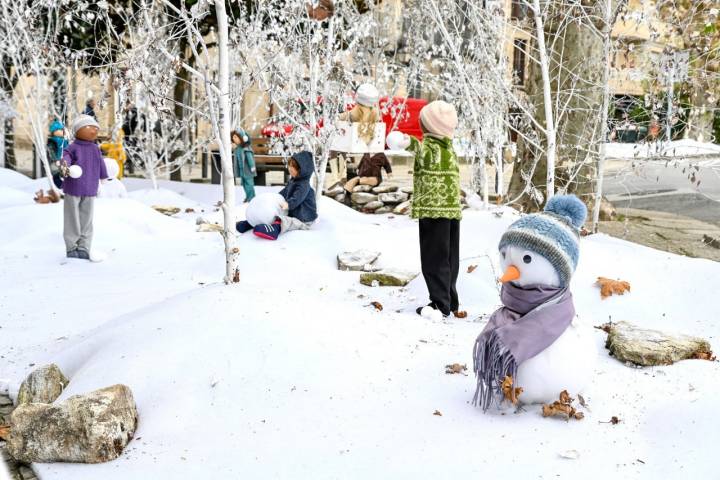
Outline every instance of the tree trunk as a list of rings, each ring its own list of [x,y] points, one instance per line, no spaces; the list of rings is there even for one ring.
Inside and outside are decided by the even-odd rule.
[[[597,146],[601,138],[600,117],[603,90],[602,83],[605,62],[603,40],[579,22],[564,22],[560,39],[553,29],[559,22],[551,21],[545,23],[545,34],[549,37],[548,50],[551,94],[551,103],[554,111],[557,145],[557,163],[555,167],[555,191],[565,193],[575,193],[586,203],[592,203],[594,188],[595,166],[597,159]],[[548,163],[542,152],[520,137],[518,144],[518,159],[514,167],[509,189],[509,199],[519,198],[516,202],[526,211],[540,210],[546,200],[540,192],[548,188],[550,176],[547,171]],[[536,62],[529,61],[526,88],[527,99],[534,109],[536,120],[546,129],[547,125],[545,112],[546,94],[543,89],[542,70]],[[538,139],[547,151],[548,139],[543,131],[529,132]],[[530,175],[532,183],[528,186],[527,179]]]
[[[185,120],[185,106],[190,100],[188,97],[191,79],[191,73],[185,69],[181,69],[177,72],[174,89],[174,100],[175,104],[174,109],[175,117],[179,120]],[[177,181],[182,181],[182,167],[170,171],[170,180]],[[173,162],[182,155],[182,151],[173,151],[171,154],[171,159]],[[184,39],[180,48],[184,54],[187,48]],[[189,58],[184,60],[192,66],[193,61],[193,57],[191,54]],[[190,145],[191,138],[184,138],[184,143]]]
[[[707,85],[702,84],[695,87],[692,96],[692,105],[689,116],[688,123],[685,133],[686,137],[701,142],[710,142],[712,138],[714,112],[717,106],[712,104],[708,99]]]
[[[6,119],[2,128],[4,129],[4,145],[0,145],[0,147],[4,147],[4,167],[11,170],[17,170],[17,164],[14,147],[14,126],[13,119]]]
[[[220,93],[218,97],[218,136],[217,141],[220,151],[222,167],[223,201],[222,206],[224,221],[223,239],[225,243],[226,265],[225,283],[239,283],[239,269],[238,264],[239,250],[236,246],[236,238],[235,221],[233,213],[235,206],[235,188],[232,162],[230,130],[231,111],[229,97],[230,93],[229,84],[229,55],[228,22],[224,1],[215,2],[215,9],[218,26],[217,30],[218,38],[218,79]]]

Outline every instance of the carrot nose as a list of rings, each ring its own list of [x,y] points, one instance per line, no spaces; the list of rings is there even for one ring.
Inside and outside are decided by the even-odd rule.
[[[521,277],[520,272],[518,268],[513,265],[509,265],[500,279],[499,277],[499,282],[504,283],[512,281]]]

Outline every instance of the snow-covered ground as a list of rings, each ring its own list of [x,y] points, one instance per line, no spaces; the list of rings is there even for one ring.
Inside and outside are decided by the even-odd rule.
[[[618,363],[603,348],[605,333],[594,330],[600,362],[584,396],[590,406],[582,422],[541,418],[539,406],[529,406],[521,413],[493,410],[485,414],[470,404],[475,385],[474,376],[446,375],[444,365],[455,362],[471,364],[472,347],[486,316],[498,307],[496,246],[503,231],[518,215],[507,208],[499,218],[491,212],[466,211],[462,223],[460,297],[470,315],[467,320],[434,321],[416,316],[413,309],[427,299],[421,276],[404,289],[360,286],[357,273],[336,270],[336,254],[359,248],[380,249],[384,266],[419,270],[418,226],[407,217],[362,215],[324,197],[319,222],[309,231],[292,232],[271,243],[248,234],[241,237],[241,283],[225,287],[222,239],[217,233],[196,233],[195,217],[221,218],[212,206],[221,196],[219,186],[164,183],[153,193],[142,179],[127,182],[131,198],[96,201],[94,246],[110,255],[103,264],[65,258],[61,235],[62,205],[33,205],[32,192],[43,185],[0,169],[0,265],[0,387],[15,395],[22,379],[37,365],[55,361],[72,380],[60,399],[120,382],[131,387],[139,410],[139,430],[119,460],[99,465],[55,464],[34,465],[43,479],[97,480],[206,478],[379,479],[470,478],[717,478],[718,470],[716,447],[720,439],[718,363],[696,360],[659,368],[635,369]],[[720,263],[681,257],[601,235],[582,239],[580,265],[572,283],[578,314],[588,324],[625,320],[644,326],[701,335],[719,349]],[[594,282],[597,276],[621,278],[632,283],[632,293],[602,301]],[[147,207],[158,202],[196,210],[171,219]],[[565,459],[560,455],[575,450],[578,459]],[[616,425],[605,423],[614,415],[622,420]],[[371,302],[379,301],[385,308],[377,312]]]
[[[720,145],[708,142],[704,143],[688,139],[665,142],[662,141],[645,143],[605,143],[606,154],[608,158],[617,159],[640,159],[662,157],[686,157],[701,156],[720,157]]]

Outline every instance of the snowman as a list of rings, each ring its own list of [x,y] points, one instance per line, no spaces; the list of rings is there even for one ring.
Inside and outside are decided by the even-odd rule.
[[[119,165],[114,159],[108,158],[103,158],[105,163],[108,176],[108,178],[100,181],[98,192],[98,197],[107,198],[123,198],[127,197],[127,191],[125,186],[117,177],[119,173]]]
[[[569,284],[579,259],[579,232],[587,216],[586,206],[574,195],[554,196],[542,212],[525,216],[513,223],[502,236],[499,247],[504,274],[499,280],[502,284],[501,295],[502,307],[492,314],[486,326],[476,341],[474,349],[474,368],[478,382],[473,402],[485,410],[502,397],[501,384],[506,376],[511,376],[514,386],[524,389],[518,400],[524,403],[548,403],[556,400],[561,391],[566,390],[572,394],[580,393],[591,379],[597,354],[595,345],[589,328],[579,322],[576,316]]]

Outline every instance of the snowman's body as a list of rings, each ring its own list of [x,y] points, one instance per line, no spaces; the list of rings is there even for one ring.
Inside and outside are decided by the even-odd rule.
[[[519,399],[524,403],[547,403],[556,400],[563,389],[573,394],[581,393],[591,379],[597,356],[596,347],[589,328],[576,317],[564,332],[545,350],[523,362],[518,367],[516,385],[524,389]],[[555,287],[560,286],[560,279],[555,269],[548,260],[535,252],[509,245],[501,251],[503,271],[512,265],[519,269],[519,277],[513,281],[517,286],[540,285]]]
[[[100,184],[98,190],[98,197],[105,198],[123,198],[127,197],[127,191],[125,186],[120,179],[117,178],[119,171],[119,165],[114,159],[108,158],[104,158],[107,174],[108,172],[108,178],[100,181]]]

